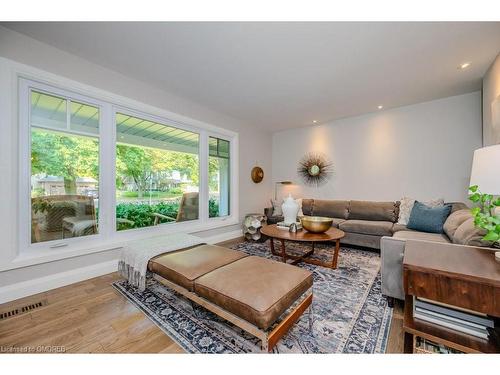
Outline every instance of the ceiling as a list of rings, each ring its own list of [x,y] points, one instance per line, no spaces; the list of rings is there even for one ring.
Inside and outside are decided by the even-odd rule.
[[[319,123],[375,111],[379,105],[389,108],[470,92],[481,88],[481,79],[500,49],[500,23],[354,23],[350,22],[314,23],[299,22],[275,23],[123,23],[2,23],[7,27],[111,69],[140,80],[242,121],[246,124],[273,131],[311,125],[314,119]],[[471,62],[471,66],[464,70],[456,69],[462,62]]]

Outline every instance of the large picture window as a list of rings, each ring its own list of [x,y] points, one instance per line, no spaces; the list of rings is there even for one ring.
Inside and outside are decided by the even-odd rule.
[[[199,219],[199,134],[117,112],[116,119],[117,134],[116,161],[116,197],[117,201],[116,212],[117,230],[152,226],[164,223],[173,223]]]
[[[30,100],[31,104],[30,123],[31,135],[31,242],[33,243],[92,235],[98,233],[99,167],[99,109],[93,106],[37,91],[32,91]]]
[[[19,241],[21,251],[27,251],[35,258],[42,254],[54,258],[61,248],[60,258],[116,247],[128,240],[182,231],[191,233],[237,223],[237,206],[232,186],[237,180],[233,158],[237,144],[237,134],[214,126],[182,117],[107,93],[99,92],[94,96],[21,78],[19,84],[20,196]]]

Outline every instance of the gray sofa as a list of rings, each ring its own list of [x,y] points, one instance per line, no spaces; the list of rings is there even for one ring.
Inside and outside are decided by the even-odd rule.
[[[405,245],[407,240],[415,240],[431,242],[450,243],[467,246],[488,246],[492,245],[481,240],[485,233],[474,227],[472,215],[469,208],[463,202],[451,202],[452,208],[451,213],[444,225],[444,233],[440,234],[415,231],[397,223],[399,214],[399,202],[385,202],[363,201],[302,199],[302,208],[304,215],[315,216],[324,216],[334,218],[333,225],[347,233],[341,241],[342,244],[362,246],[381,250],[381,260],[382,292],[388,299],[391,306],[395,298],[404,300],[402,273],[402,267]],[[268,217],[268,224],[275,223],[284,218],[270,216],[272,209],[268,208],[265,212]]]
[[[302,210],[305,216],[321,216],[333,218],[333,226],[344,231],[346,235],[341,242],[347,244],[380,249],[380,241],[383,236],[392,236],[392,230],[395,222],[397,221],[399,213],[399,202],[383,202],[347,200],[332,200],[302,199]],[[268,224],[273,224],[284,219],[282,216],[269,216],[272,212],[272,208],[266,208],[265,212]]]
[[[482,230],[475,227],[473,218],[470,210],[464,203],[454,203],[452,206],[452,212],[445,222],[443,229],[444,233],[440,234],[432,233],[427,233],[410,230],[403,226],[394,225],[394,234],[391,236],[384,236],[381,240],[381,258],[382,294],[388,297],[390,306],[394,302],[394,298],[404,300],[402,265],[407,240],[415,240],[429,242],[435,242],[452,244],[457,246],[490,247],[492,244],[481,239],[486,233]]]

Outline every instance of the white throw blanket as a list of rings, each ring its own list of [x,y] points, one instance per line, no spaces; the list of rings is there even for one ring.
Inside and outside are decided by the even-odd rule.
[[[136,287],[141,291],[144,291],[146,282],[147,266],[150,259],[161,254],[205,243],[201,238],[186,234],[179,233],[168,235],[160,236],[128,242],[123,248],[120,261],[119,260],[118,270],[121,275],[128,280],[129,284]]]

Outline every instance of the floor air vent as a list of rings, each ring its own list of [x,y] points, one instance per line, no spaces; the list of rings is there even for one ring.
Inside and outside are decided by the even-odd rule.
[[[18,307],[8,311],[2,312],[0,312],[0,320],[4,320],[12,317],[26,313],[28,313],[47,304],[47,300],[42,300],[44,301],[41,301],[30,304],[23,306]]]

